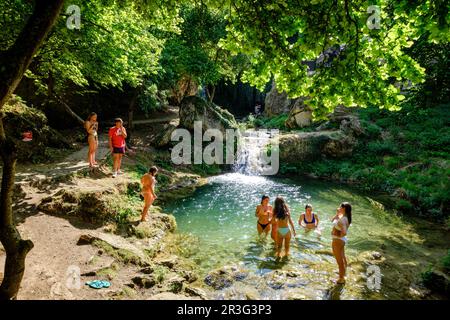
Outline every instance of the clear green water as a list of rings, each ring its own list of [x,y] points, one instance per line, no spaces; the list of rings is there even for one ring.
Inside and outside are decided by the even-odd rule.
[[[387,245],[396,252],[402,252],[403,257],[399,257],[399,264],[414,261],[416,254],[422,250],[422,239],[412,231],[410,224],[378,207],[369,197],[354,192],[347,188],[334,184],[308,180],[274,179],[258,176],[247,176],[237,173],[231,173],[211,178],[208,184],[196,190],[193,196],[172,203],[164,209],[175,214],[179,233],[191,235],[194,241],[186,241],[185,245],[191,252],[190,256],[198,266],[202,274],[225,265],[238,265],[254,276],[249,281],[250,285],[259,287],[267,284],[266,276],[276,270],[292,270],[304,273],[303,281],[298,286],[308,298],[322,298],[330,285],[330,280],[336,278],[336,266],[331,252],[331,219],[341,201],[349,201],[353,206],[353,222],[348,234],[347,255],[351,261],[356,259],[360,253],[371,251],[379,251]],[[264,242],[257,237],[255,209],[263,194],[270,195],[271,204],[277,195],[283,196],[291,209],[298,237],[291,242],[291,259],[280,262],[275,260],[272,241],[269,236]],[[311,203],[320,219],[321,236],[320,240],[315,233],[305,234],[298,225],[298,217],[304,210],[305,203]],[[361,298],[365,283],[359,276],[360,271],[350,271],[349,283],[354,279],[353,291],[347,289],[348,298]],[[375,298],[390,297],[387,288],[384,292],[368,293]],[[274,298],[273,287],[261,293],[263,297]]]

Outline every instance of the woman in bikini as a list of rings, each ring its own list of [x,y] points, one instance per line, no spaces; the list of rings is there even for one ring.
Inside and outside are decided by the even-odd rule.
[[[141,221],[143,222],[148,221],[147,217],[148,211],[150,207],[157,198],[155,193],[156,175],[158,171],[157,167],[153,166],[149,169],[149,172],[143,175],[141,179],[142,187],[142,194],[144,198],[144,207],[141,216]]]
[[[345,254],[345,245],[347,241],[347,237],[346,237],[348,229],[352,221],[352,208],[349,202],[343,202],[337,210],[335,215],[332,219],[333,226],[332,233],[332,251],[338,265],[339,271],[339,278],[337,281],[338,284],[344,284],[347,266],[347,260]]]
[[[318,215],[312,212],[313,208],[311,204],[307,204],[305,207],[305,213],[301,214],[298,221],[300,227],[304,228],[306,232],[315,231],[320,237],[320,230],[318,229],[319,221]]]
[[[277,258],[281,257],[281,251],[284,241],[285,251],[285,257],[289,256],[289,251],[291,236],[290,224],[294,238],[296,234],[294,226],[290,214],[289,209],[287,205],[282,197],[277,197],[275,200],[273,212],[273,217],[275,218],[277,227],[276,253]]]
[[[88,159],[89,167],[93,167],[98,164],[97,163],[95,159],[96,155],[96,152],[98,148],[98,129],[97,114],[95,113],[91,113],[86,121],[84,126],[86,131],[87,131],[88,137],[88,143],[89,147],[88,152]]]
[[[261,204],[259,204],[256,208],[255,216],[258,217],[257,226],[258,233],[260,236],[263,232],[264,233],[266,237],[271,228],[270,227],[271,222],[272,218],[272,212],[273,208],[272,207],[269,203],[269,198],[266,194],[262,196]]]

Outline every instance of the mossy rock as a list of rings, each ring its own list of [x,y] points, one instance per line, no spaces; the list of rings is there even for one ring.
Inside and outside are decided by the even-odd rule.
[[[46,116],[42,111],[35,108],[29,107],[21,99],[19,96],[13,95],[7,102],[2,109],[4,116],[4,123],[6,134],[10,138],[16,143],[18,151],[18,161],[44,162],[50,160],[53,154],[58,152],[62,149],[70,149],[71,145],[67,138],[55,130],[48,126]],[[22,141],[22,133],[29,130],[33,133],[33,140],[26,142]]]
[[[128,230],[129,236],[134,236],[141,239],[148,238],[163,237],[166,232],[171,232],[175,231],[176,227],[176,222],[175,218],[171,215],[160,213],[150,213],[148,217],[149,222],[139,223],[129,223]]]
[[[195,121],[202,121],[202,130],[217,129],[224,133],[226,129],[237,129],[238,125],[234,117],[231,113],[224,109],[197,96],[188,96],[181,101],[180,108],[180,126],[193,131]]]
[[[89,222],[104,223],[111,220],[116,216],[118,211],[114,204],[117,200],[119,194],[116,189],[112,188],[94,192],[88,191],[83,191],[63,189],[51,196],[44,198],[38,206],[38,209],[46,213],[56,215],[75,215],[80,217]]]

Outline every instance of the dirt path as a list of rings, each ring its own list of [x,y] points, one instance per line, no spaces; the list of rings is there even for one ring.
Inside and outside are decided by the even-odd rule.
[[[25,195],[16,200],[14,206],[16,224],[23,238],[33,240],[34,247],[27,256],[25,273],[19,293],[18,299],[107,299],[121,291],[124,285],[120,280],[113,281],[111,288],[98,290],[92,289],[85,285],[86,278],[81,277],[80,281],[74,280],[73,275],[80,274],[109,266],[112,262],[112,258],[107,255],[99,253],[99,249],[89,245],[78,246],[77,242],[81,235],[91,232],[103,232],[102,228],[96,229],[90,224],[73,218],[54,216],[43,213],[38,210],[37,206],[44,197],[50,196],[62,188],[77,188],[89,190],[96,190],[122,183],[130,177],[126,175],[114,179],[110,177],[103,177],[99,179],[82,179],[75,182],[61,182],[57,186],[46,189],[40,189],[33,187],[31,182],[64,176],[88,168],[87,159],[88,145],[74,152],[61,161],[49,164],[25,165],[17,165],[16,184],[20,185]],[[99,145],[97,156],[99,162],[106,157],[109,151],[107,134],[100,134],[99,139]],[[178,115],[172,112],[170,114],[153,119],[136,121],[137,124],[163,123],[171,121]],[[4,249],[0,246],[0,279],[2,279],[5,260]],[[129,275],[125,275],[121,278],[129,280]],[[120,271],[125,274],[130,271],[125,269]]]
[[[88,145],[85,145],[84,147],[68,156],[61,161],[49,164],[24,165],[18,164],[16,172],[16,183],[23,184],[35,180],[51,178],[62,176],[81,170],[88,167],[87,157],[88,153]],[[108,139],[107,134],[99,134],[99,145],[97,153],[97,161],[104,159],[109,152]]]

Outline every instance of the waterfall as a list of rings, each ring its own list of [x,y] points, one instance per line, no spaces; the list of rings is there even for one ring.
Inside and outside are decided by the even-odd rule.
[[[252,129],[241,132],[238,140],[237,155],[236,162],[233,167],[234,172],[252,176],[264,174],[272,163],[268,163],[267,146],[270,144],[272,139],[278,134],[278,130],[254,130]]]

